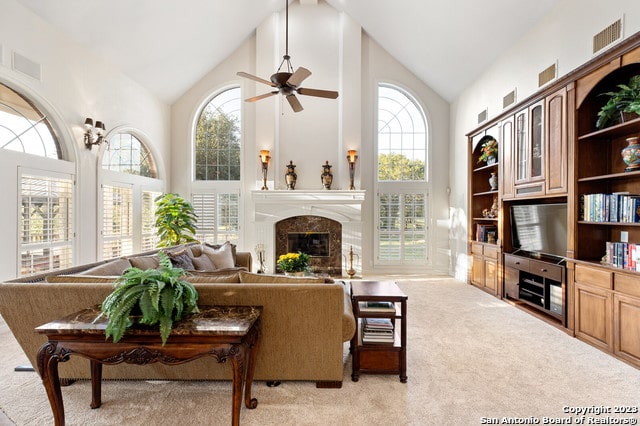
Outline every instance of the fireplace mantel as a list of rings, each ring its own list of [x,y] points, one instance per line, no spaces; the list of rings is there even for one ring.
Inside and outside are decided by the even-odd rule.
[[[254,221],[259,222],[275,222],[284,218],[300,215],[317,215],[331,218],[342,223],[353,222],[360,222],[362,206],[365,199],[365,190],[256,190],[251,192],[254,205]]]

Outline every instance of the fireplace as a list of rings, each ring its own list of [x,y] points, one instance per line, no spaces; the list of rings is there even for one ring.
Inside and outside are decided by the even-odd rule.
[[[311,271],[318,274],[341,275],[342,267],[342,225],[337,221],[321,216],[301,215],[284,219],[275,223],[276,259],[281,255],[290,252],[303,252],[309,255],[309,266]]]

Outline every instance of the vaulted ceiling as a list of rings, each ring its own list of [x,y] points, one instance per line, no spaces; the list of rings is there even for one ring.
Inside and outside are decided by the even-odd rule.
[[[285,0],[59,0],[52,1],[31,0],[16,0],[43,19],[95,53],[167,102],[172,103],[206,73],[220,63],[246,40],[260,23],[272,13],[285,9]],[[379,44],[446,100],[452,101],[486,69],[496,57],[534,26],[558,4],[561,0],[337,0],[299,0],[304,5],[325,1],[336,9],[349,15]]]

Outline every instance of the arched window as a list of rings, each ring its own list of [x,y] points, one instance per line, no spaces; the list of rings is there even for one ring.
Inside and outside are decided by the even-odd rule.
[[[147,148],[137,137],[130,133],[118,133],[110,137],[103,156],[102,166],[104,169],[154,178],[156,177],[156,168],[152,156]]]
[[[120,132],[110,136],[102,158],[102,209],[102,226],[99,234],[102,244],[102,259],[108,259],[128,255],[138,251],[151,250],[156,246],[158,239],[155,227],[155,206],[154,199],[162,193],[162,181],[157,179],[157,170],[155,161],[146,145],[131,132]]]
[[[417,101],[402,89],[388,84],[379,84],[378,89],[378,108],[377,161],[378,165],[377,196],[377,215],[378,225],[376,235],[376,257],[378,264],[396,265],[409,264],[424,264],[428,261],[427,202],[428,198],[427,175],[427,124],[424,114]]]
[[[241,93],[240,88],[236,87],[224,91],[216,95],[203,109],[197,121],[195,136],[195,179],[206,181],[239,181],[241,172],[240,167],[240,153]]]
[[[62,159],[60,147],[46,115],[41,112],[25,97],[0,82],[0,148],[56,159]]]
[[[238,86],[218,92],[204,107],[197,118],[194,141],[194,171],[195,181],[192,188],[192,203],[198,217],[196,238],[204,242],[218,244],[228,240],[235,243],[239,241],[240,205],[241,156],[241,91]]]

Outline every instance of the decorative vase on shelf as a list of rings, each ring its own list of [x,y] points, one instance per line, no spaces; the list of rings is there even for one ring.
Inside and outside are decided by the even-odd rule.
[[[489,180],[490,187],[492,191],[494,191],[498,189],[498,178],[496,174],[497,173],[492,172],[490,177]]]
[[[296,167],[293,163],[291,159],[289,165],[285,166],[287,167],[287,171],[285,175],[285,179],[288,191],[289,190],[294,190],[297,180],[297,175],[295,172],[295,167]]]
[[[627,165],[625,172],[637,171],[640,170],[640,137],[631,137],[626,139],[628,145],[621,150],[622,159]]]
[[[497,157],[495,156],[489,156],[486,161],[487,165],[492,165],[496,163],[497,159]]]
[[[324,188],[330,190],[332,184],[333,176],[331,172],[331,167],[332,167],[327,160],[325,164],[326,165],[321,166],[323,167],[323,172],[321,175],[321,181],[323,185]]]

